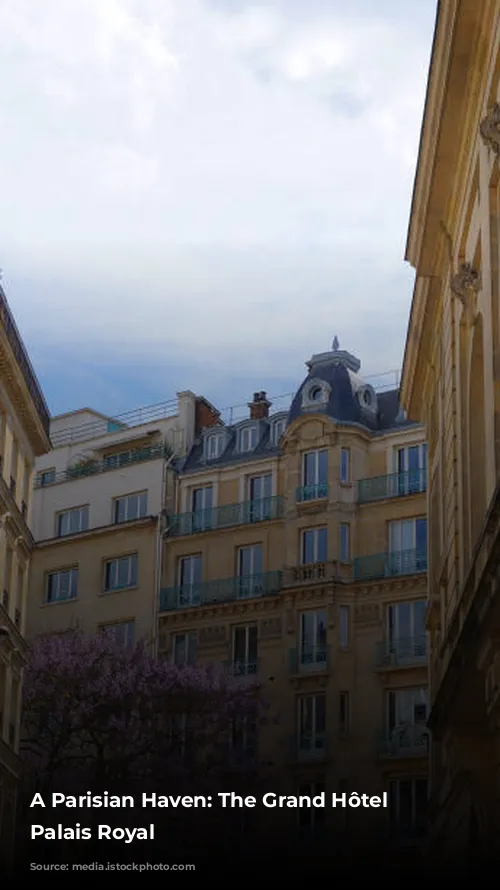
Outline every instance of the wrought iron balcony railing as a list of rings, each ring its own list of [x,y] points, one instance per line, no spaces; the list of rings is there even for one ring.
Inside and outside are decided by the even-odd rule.
[[[286,567],[284,571],[283,584],[284,587],[292,587],[307,583],[308,584],[319,582],[328,582],[338,580],[339,574],[338,563],[334,560],[330,560],[326,562],[319,562]]]
[[[358,503],[365,503],[426,492],[426,468],[411,470],[410,471],[360,479],[357,486],[358,492]]]
[[[302,673],[313,673],[328,670],[329,662],[329,647],[326,645],[318,645],[314,646],[304,647],[298,649],[294,648],[290,650],[289,655],[290,672],[293,674]]]
[[[290,737],[289,743],[290,759],[296,762],[307,762],[325,759],[328,754],[328,741],[326,732],[317,732],[315,733],[301,733]]]
[[[0,285],[0,319],[22,375],[47,437],[50,433],[50,414],[40,386],[8,303],[3,290]]]
[[[376,644],[375,655],[375,661],[376,667],[392,668],[399,668],[409,666],[422,665],[426,665],[428,660],[428,643],[426,634],[405,638],[384,641]]]
[[[168,535],[176,537],[232,527],[240,525],[260,522],[280,518],[284,515],[284,498],[280,496],[258,499],[202,510],[183,513],[170,516],[168,520]]]
[[[161,443],[154,445],[122,452],[102,460],[85,460],[58,473],[39,472],[35,480],[35,489],[92,476],[107,472],[134,464],[159,458],[167,458],[171,456],[171,447],[165,443]],[[116,461],[111,460],[111,457],[117,457]]]
[[[321,499],[324,499],[328,497],[328,483],[318,483],[315,484],[299,486],[296,490],[296,501],[300,503]]]
[[[353,564],[354,581],[423,573],[427,571],[427,550],[410,549],[401,551],[373,554],[354,558]]]
[[[197,582],[169,588],[162,588],[160,592],[160,612],[168,611],[218,603],[277,595],[281,589],[281,572],[277,571],[263,573],[247,576],[237,576],[229,578],[202,582]]]
[[[243,661],[244,660],[229,660],[224,663],[224,668],[232,675],[237,678],[244,677],[255,678],[258,672],[258,659],[256,658]]]
[[[379,757],[405,757],[424,756],[428,754],[429,748],[429,732],[425,725],[415,724],[407,724],[399,727],[395,727],[391,730],[384,730],[379,733],[377,739],[377,749]]]

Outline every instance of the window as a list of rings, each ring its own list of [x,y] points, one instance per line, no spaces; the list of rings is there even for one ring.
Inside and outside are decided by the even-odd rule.
[[[324,828],[326,820],[326,808],[321,808],[305,806],[298,809],[298,813],[299,829],[306,833],[315,834],[319,832]],[[325,793],[326,786],[324,782],[303,783],[299,786],[298,795],[312,798]]]
[[[301,488],[299,499],[304,501],[328,496],[328,454],[326,450],[307,452],[303,455],[302,476],[302,490]]]
[[[220,457],[223,451],[224,445],[224,435],[220,434],[213,434],[207,437],[205,441],[205,452],[207,460],[214,460]]]
[[[340,451],[340,483],[350,483],[350,449],[342,447]]]
[[[272,504],[271,495],[272,497],[272,474],[267,474],[255,477],[249,479],[249,517],[250,521],[261,521],[271,518]]]
[[[350,635],[349,618],[350,606],[340,606],[339,625],[340,648],[345,649],[349,648],[349,637]]]
[[[193,532],[206,530],[212,527],[213,488],[211,485],[193,489],[192,495],[192,518]]]
[[[17,480],[18,473],[19,451],[17,440],[14,437],[12,441],[11,452],[11,467],[10,471],[11,483],[11,488],[14,487],[14,491]]]
[[[138,577],[138,558],[136,553],[110,560],[105,563],[105,590],[106,592],[134,587],[137,585]]]
[[[76,598],[78,594],[78,567],[56,571],[48,574],[47,579],[46,602],[51,603],[70,600]]]
[[[233,651],[232,664],[233,670],[236,675],[253,675],[257,673],[258,647],[257,625],[247,625],[233,628]]]
[[[428,791],[427,778],[415,778],[413,779],[400,779],[391,781],[389,787],[389,812],[391,832],[392,836],[406,839],[411,838],[420,838],[425,834]]]
[[[201,554],[194,555],[183,557],[179,560],[179,605],[193,605],[201,602],[201,587],[202,559]]]
[[[147,492],[141,492],[116,498],[114,502],[113,518],[115,523],[121,523],[145,517],[147,513]]]
[[[349,692],[340,692],[339,699],[339,733],[342,737],[348,735],[350,731],[350,701]]]
[[[350,561],[350,525],[347,523],[340,523],[340,561],[345,563]]]
[[[427,455],[427,444],[422,444],[400,448],[396,449],[395,460],[395,471],[398,475],[397,482],[399,495],[405,495],[425,491],[426,487]]]
[[[234,760],[241,762],[241,765],[249,765],[255,762],[257,753],[258,733],[257,725],[256,721],[247,716],[234,719],[231,731],[231,760],[234,764]]]
[[[248,597],[261,595],[263,587],[262,582],[262,544],[257,544],[240,548],[238,552],[238,595],[241,597]]]
[[[130,648],[134,646],[135,624],[135,620],[129,620],[131,621],[120,622],[103,625],[100,629],[111,636],[117,644],[126,648]]]
[[[80,507],[72,508],[68,510],[60,512],[57,516],[57,535],[58,537],[79,533],[87,530],[89,523],[89,506],[85,505]]]
[[[192,665],[196,664],[197,656],[197,632],[186,632],[184,633],[178,633],[174,635],[173,644],[173,660],[174,664],[179,666],[188,664]]]
[[[427,518],[416,518],[391,522],[389,526],[389,548],[390,552],[389,569],[389,574],[407,574],[426,570],[427,566]]]
[[[427,641],[425,623],[426,602],[423,600],[410,602],[402,602],[387,606],[387,639],[389,652],[398,654],[398,659],[421,657],[425,658],[427,651]]]
[[[284,433],[286,428],[286,417],[278,420],[273,423],[272,432],[272,444],[277,445],[280,439]]]
[[[299,753],[313,756],[326,751],[326,697],[324,693],[300,696],[298,702]]]
[[[242,453],[254,450],[257,444],[257,425],[246,427],[240,430],[239,437],[239,449]]]
[[[135,452],[129,450],[121,452],[118,452],[104,456],[103,461],[103,465],[105,470],[115,469],[129,464],[133,459]],[[139,453],[143,453],[147,449],[141,449]]]
[[[428,712],[428,691],[426,687],[417,687],[415,688],[404,688],[387,691],[387,728],[389,732],[402,727],[411,726],[421,726],[425,728]]]
[[[302,563],[304,565],[327,561],[327,527],[318,527],[320,528],[307,529],[302,532]]]
[[[299,663],[301,667],[306,669],[311,666],[325,665],[327,660],[327,618],[325,610],[303,612],[300,617],[300,659]]]
[[[38,485],[41,487],[55,483],[56,479],[56,468],[51,468],[46,470],[42,471],[38,474]]]

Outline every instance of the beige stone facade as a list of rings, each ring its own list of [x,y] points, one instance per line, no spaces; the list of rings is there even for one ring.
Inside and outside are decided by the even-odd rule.
[[[190,392],[183,392],[170,402],[139,409],[119,417],[108,417],[86,408],[54,419],[51,423],[52,450],[37,462],[34,483],[33,528],[36,544],[32,565],[27,632],[29,637],[78,627],[92,633],[104,628],[109,629],[127,644],[143,641],[154,648],[159,585],[160,545],[166,500],[173,485],[172,463],[183,456],[191,445],[199,424],[211,424],[218,416],[207,402]]]
[[[1,584],[0,597],[0,855],[3,860],[13,850],[17,787],[20,771],[18,752],[23,670],[26,652],[25,631],[26,626],[29,572],[33,541],[30,525],[32,518],[32,492],[35,458],[49,450],[49,413],[4,293],[0,286],[0,580]]]
[[[402,380],[402,401],[410,416],[426,424],[428,441],[429,571],[430,686],[431,692],[430,727],[433,733],[431,799],[431,855],[447,855],[450,861],[460,861],[463,854],[484,856],[498,853],[499,753],[498,713],[500,613],[498,599],[500,540],[500,499],[498,485],[500,466],[500,340],[499,223],[500,201],[500,2],[469,0],[443,0],[439,4],[407,246],[407,258],[417,271]]]
[[[397,392],[378,394],[365,388],[356,358],[336,348],[310,360],[308,377],[296,395],[289,414],[274,413],[264,393],[256,393],[246,419],[235,426],[205,431],[178,472],[165,530],[159,621],[159,654],[177,661],[222,662],[238,674],[259,677],[270,708],[267,726],[239,731],[233,743],[238,757],[272,768],[289,793],[331,792],[390,793],[390,807],[379,823],[371,810],[367,835],[380,842],[379,831],[399,844],[412,846],[422,837],[427,794],[427,643],[424,625],[427,555],[426,514],[426,448],[423,427],[408,423],[397,405]],[[331,832],[346,824],[345,810],[324,811]],[[319,831],[320,815],[301,810],[304,833]],[[354,842],[361,811],[350,810],[348,837]]]

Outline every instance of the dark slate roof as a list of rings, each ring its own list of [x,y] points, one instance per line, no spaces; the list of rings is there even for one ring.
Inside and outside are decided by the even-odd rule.
[[[376,411],[366,408],[358,397],[359,391],[369,387],[358,373],[360,362],[348,353],[338,351],[338,340],[332,352],[314,356],[308,364],[310,369],[293,399],[287,419],[287,426],[300,417],[311,413],[324,414],[341,425],[358,425],[375,436],[394,430],[418,425],[406,418],[400,407],[398,388],[372,394],[376,399]],[[281,450],[270,439],[271,424],[274,418],[283,417],[283,411],[269,417],[269,423],[261,421],[261,438],[253,452],[239,453],[237,449],[237,433],[241,424],[225,428],[228,435],[227,447],[219,458],[207,462],[203,457],[203,441],[201,437],[195,442],[185,459],[177,462],[176,466],[179,471],[188,473],[206,467],[215,467],[264,458]],[[330,390],[327,404],[310,405],[307,409],[303,407],[303,392],[314,381],[327,383]]]

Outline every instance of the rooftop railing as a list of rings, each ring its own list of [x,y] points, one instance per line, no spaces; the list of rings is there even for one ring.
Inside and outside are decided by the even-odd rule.
[[[53,447],[57,447],[78,442],[88,441],[112,433],[117,433],[153,422],[175,416],[178,411],[178,402],[175,400],[165,401],[152,405],[135,409],[129,412],[112,417],[104,417],[75,426],[70,426],[60,430],[54,431],[51,437]]]

